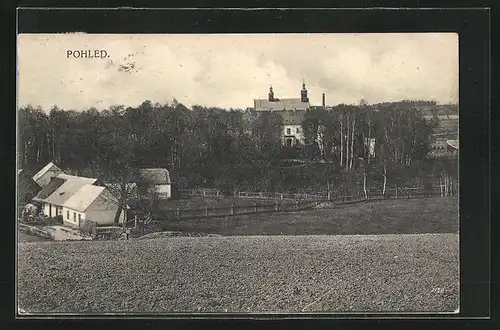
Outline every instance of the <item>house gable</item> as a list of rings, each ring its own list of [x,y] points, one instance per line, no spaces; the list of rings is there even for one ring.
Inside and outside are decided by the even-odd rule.
[[[44,187],[50,182],[52,178],[58,176],[58,175],[64,173],[61,169],[51,162],[48,164],[33,176],[32,178],[39,186],[43,188]]]

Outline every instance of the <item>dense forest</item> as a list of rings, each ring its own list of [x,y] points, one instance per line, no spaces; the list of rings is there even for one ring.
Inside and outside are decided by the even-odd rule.
[[[54,107],[48,111],[30,106],[18,109],[18,168],[36,171],[51,161],[70,173],[98,177],[108,181],[125,180],[134,169],[142,167],[165,167],[170,171],[172,180],[178,188],[213,187],[231,191],[236,189],[261,190],[293,190],[303,187],[318,189],[330,180],[357,180],[359,173],[368,174],[368,179],[378,185],[395,184],[401,171],[408,173],[434,171],[423,167],[422,162],[429,149],[432,131],[438,119],[426,121],[416,106],[436,107],[436,103],[408,101],[370,105],[363,101],[356,105],[338,105],[326,110],[317,107],[307,112],[303,127],[307,143],[293,147],[282,147],[280,137],[281,117],[274,113],[257,113],[252,110],[223,109],[194,106],[190,109],[175,101],[170,104],[156,104],[146,101],[137,107],[114,106],[102,111],[91,109],[84,111],[65,110]]]

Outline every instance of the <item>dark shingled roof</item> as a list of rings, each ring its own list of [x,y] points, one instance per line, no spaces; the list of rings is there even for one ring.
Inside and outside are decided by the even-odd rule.
[[[42,188],[39,192],[34,198],[34,200],[39,201],[44,200],[52,194],[54,193],[54,191],[58,189],[66,180],[62,179],[63,178],[54,177],[49,183],[49,184]]]
[[[287,99],[281,99],[277,101],[270,101],[266,99],[254,99],[254,107],[256,111],[266,111],[297,110],[307,110],[310,106],[309,102],[301,102],[301,98],[289,98]]]
[[[170,177],[168,170],[163,168],[148,168],[146,169],[140,169],[138,172],[138,180],[137,178],[138,183],[149,184],[171,184]]]

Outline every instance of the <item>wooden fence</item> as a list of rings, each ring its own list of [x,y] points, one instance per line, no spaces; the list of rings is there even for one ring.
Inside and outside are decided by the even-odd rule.
[[[161,230],[161,223],[172,221],[185,221],[212,218],[223,218],[249,214],[279,212],[290,212],[307,210],[327,201],[333,207],[387,199],[405,199],[424,198],[434,196],[444,196],[442,187],[436,187],[432,190],[426,190],[421,187],[387,187],[385,196],[380,192],[372,192],[367,189],[367,195],[361,194],[346,196],[333,196],[327,192],[319,192],[315,194],[300,194],[257,192],[239,192],[236,197],[257,199],[261,198],[264,202],[255,202],[251,205],[233,205],[221,207],[213,206],[186,209],[182,208],[158,211],[151,215],[137,216],[127,222],[124,227],[129,228],[127,232],[137,237],[146,234],[145,226],[148,232]],[[196,189],[183,192],[190,192],[192,196],[200,196],[211,197],[222,196],[221,192],[214,189]]]
[[[233,194],[233,197],[253,199],[276,200],[287,200],[296,201],[294,200],[319,201],[329,200],[331,201],[354,197],[352,196],[336,196],[331,192],[323,191],[312,194],[304,193],[291,193],[269,192],[256,192],[240,191]],[[458,196],[458,183],[444,183],[442,184],[433,186],[431,190],[427,190],[422,187],[387,187],[385,197],[388,198],[397,198],[425,196],[438,196],[445,197]],[[184,189],[180,192],[185,196],[208,197],[222,197],[223,193],[219,190],[215,189]],[[367,189],[367,195],[374,197],[382,196],[381,188],[373,189]],[[364,196],[364,192],[360,190],[357,196]]]
[[[240,198],[263,199],[268,199],[291,200],[322,200],[329,199],[331,195],[327,192],[319,192],[315,194],[297,193],[288,193],[266,192],[243,192],[239,191],[241,192],[237,192],[236,197]]]
[[[179,191],[183,197],[184,196],[213,197],[215,197],[224,196],[223,192],[222,192],[218,189],[202,188],[198,188],[196,189],[180,189]]]
[[[287,202],[275,200],[273,203],[255,203],[252,205],[233,205],[225,207],[207,206],[200,208],[185,209],[179,208],[175,210],[165,210],[157,212],[152,216],[156,219],[169,220],[184,220],[202,218],[214,218],[248,214],[256,213],[279,212],[283,212],[298,211],[308,209],[318,205],[321,201],[317,200],[287,201]]]

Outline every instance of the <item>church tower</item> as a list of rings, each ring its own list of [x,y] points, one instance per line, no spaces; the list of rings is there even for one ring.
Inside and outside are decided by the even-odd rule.
[[[307,90],[305,86],[305,81],[303,81],[303,83],[301,93],[301,102],[309,102],[309,100],[307,94]]]
[[[274,94],[272,86],[270,86],[268,97],[268,99],[270,102],[274,101]]]

